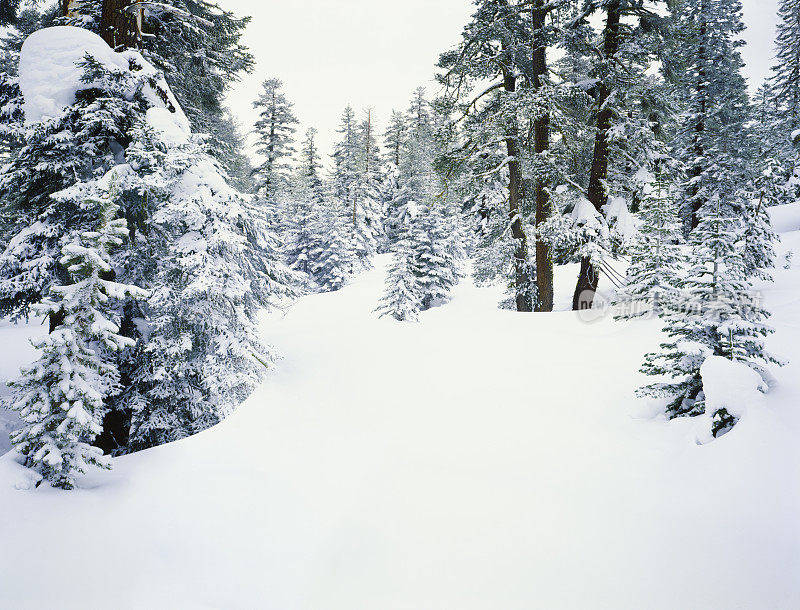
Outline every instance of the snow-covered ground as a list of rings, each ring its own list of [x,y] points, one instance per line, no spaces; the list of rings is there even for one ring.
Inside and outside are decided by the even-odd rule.
[[[595,610],[797,610],[800,601],[800,269],[779,269],[765,296],[778,332],[769,342],[774,352],[792,362],[776,373],[780,385],[730,433],[707,445],[697,444],[702,434],[698,420],[665,421],[633,396],[642,355],[659,344],[659,325],[654,320],[620,324],[606,318],[587,324],[570,312],[525,316],[495,309],[500,293],[462,282],[451,303],[424,314],[419,325],[375,318],[386,261],[380,258],[376,267],[339,292],[303,298],[288,311],[264,319],[264,334],[285,356],[261,389],[222,425],[185,441],[115,460],[115,470],[86,477],[78,491],[28,490],[30,476],[8,456],[0,459],[0,607],[18,610],[58,608],[348,610]],[[560,302],[568,302],[575,269],[559,269]],[[781,249],[800,251],[800,233],[790,233]],[[15,330],[0,327],[0,345],[12,345]]]
[[[41,320],[32,320],[26,323],[13,324],[5,320],[0,319],[0,398],[8,395],[10,391],[6,384],[8,380],[17,378],[20,365],[33,361],[36,356],[36,352],[29,342],[30,338],[39,334],[47,332],[47,327],[42,325]],[[5,410],[0,401],[0,456],[12,448],[7,434],[18,424],[19,420],[15,413]],[[0,516],[2,516],[2,509],[0,505]]]

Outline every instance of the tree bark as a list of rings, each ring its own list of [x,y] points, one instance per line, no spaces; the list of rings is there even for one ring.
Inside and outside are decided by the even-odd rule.
[[[553,310],[553,265],[551,247],[537,235],[535,242],[537,297],[535,311],[540,312],[549,312]],[[532,9],[533,45],[533,86],[535,91],[540,92],[543,87],[547,72],[546,44],[544,29],[547,13],[546,0],[535,0]],[[546,178],[537,175],[535,186],[535,196],[536,204],[535,223],[537,228],[547,220],[551,212],[550,199]],[[537,154],[543,153],[549,149],[550,119],[549,110],[536,116],[534,123],[534,149]]]
[[[100,29],[100,34],[109,46],[114,49],[121,47],[126,48],[134,48],[138,46],[139,40],[139,35],[135,17],[132,13],[124,10],[133,3],[133,0],[103,0]]]
[[[596,136],[587,197],[598,212],[602,213],[602,209],[609,202],[605,184],[608,176],[609,152],[608,132],[612,124],[613,112],[607,103],[612,93],[606,81],[602,79],[597,88],[597,98],[598,110]],[[581,262],[581,268],[573,298],[573,310],[591,309],[598,286],[599,275],[589,257],[584,257]],[[608,63],[614,59],[619,50],[620,39],[621,3],[617,0],[609,3],[606,8],[607,17],[604,35],[604,61]]]
[[[521,154],[515,118],[509,123],[508,134],[505,140],[509,162],[509,217],[511,221],[511,233],[516,245],[514,256],[514,284],[516,291],[516,307],[518,312],[533,312],[533,301],[531,293],[533,282],[529,260],[528,240],[522,224],[521,211],[521,206],[523,199],[523,183],[521,163]],[[516,90],[516,78],[510,71],[504,71],[504,89],[511,94]]]

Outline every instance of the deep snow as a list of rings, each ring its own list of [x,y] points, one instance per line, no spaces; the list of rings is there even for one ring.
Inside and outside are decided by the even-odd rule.
[[[770,341],[772,352],[794,361],[776,373],[780,384],[727,435],[701,446],[702,421],[687,419],[667,422],[632,394],[643,379],[636,374],[644,353],[658,346],[658,321],[615,323],[608,316],[588,324],[570,312],[522,315],[495,309],[501,292],[462,282],[450,303],[422,315],[420,324],[405,324],[375,317],[387,260],[380,258],[376,267],[339,292],[308,297],[263,319],[263,333],[285,356],[258,392],[221,425],[190,439],[116,460],[114,471],[85,477],[80,491],[26,490],[32,478],[7,455],[0,463],[0,607],[31,608],[430,610],[659,610],[800,609],[800,345],[800,269],[779,269],[765,296],[778,332]],[[559,302],[567,304],[576,269],[558,269]],[[783,249],[800,249],[800,233],[786,234]]]

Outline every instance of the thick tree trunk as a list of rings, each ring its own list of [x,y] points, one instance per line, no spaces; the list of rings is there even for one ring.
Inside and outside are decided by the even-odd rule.
[[[611,93],[607,82],[601,81],[598,86],[597,103],[598,109],[596,137],[587,196],[598,212],[602,212],[603,207],[607,204],[608,196],[605,185],[608,176],[609,150],[608,132],[611,127],[613,113],[607,103]],[[573,298],[573,310],[591,309],[600,277],[588,257],[584,257],[581,262],[581,270]],[[619,1],[612,1],[606,6],[607,17],[604,35],[604,62],[613,61],[619,49],[620,38],[621,5]]]
[[[551,247],[537,235],[535,245],[537,296],[535,311],[548,312],[553,311],[553,265]],[[546,50],[546,41],[544,37],[544,29],[547,12],[546,6],[547,0],[535,0],[532,10],[533,32],[533,86],[536,91],[542,90],[547,73]],[[545,177],[537,176],[535,188],[536,211],[535,220],[537,228],[548,219],[551,211],[550,200]],[[537,155],[549,150],[550,118],[549,112],[545,112],[534,119],[534,148]]]
[[[133,3],[133,0],[103,0],[100,30],[100,34],[109,46],[115,49],[120,47],[127,48],[133,48],[138,46],[139,40],[138,30],[134,14],[124,10]]]
[[[506,141],[507,152],[509,159],[509,216],[511,220],[511,233],[516,245],[514,256],[514,285],[516,292],[516,307],[518,312],[533,312],[533,299],[531,293],[533,282],[529,260],[528,240],[522,224],[521,209],[523,198],[523,183],[521,163],[521,152],[519,144],[516,125],[512,122]],[[512,93],[516,90],[516,77],[507,71],[504,75],[504,87],[507,92]]]

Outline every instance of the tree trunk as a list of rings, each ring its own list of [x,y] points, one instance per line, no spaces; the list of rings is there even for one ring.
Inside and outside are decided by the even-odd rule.
[[[100,34],[109,46],[114,49],[121,47],[126,48],[134,48],[138,46],[139,40],[139,35],[135,17],[131,12],[126,12],[125,9],[132,4],[134,0],[103,0],[100,29]]]
[[[587,197],[600,214],[609,199],[605,184],[608,175],[609,151],[608,132],[611,126],[613,114],[607,103],[611,93],[608,84],[604,79],[598,85],[597,103],[598,110],[596,136]],[[573,310],[589,309],[592,307],[600,276],[588,256],[581,260],[581,270],[573,298]],[[604,62],[612,62],[618,52],[620,43],[620,34],[621,6],[619,0],[608,3],[606,25],[604,33]]]
[[[529,260],[528,240],[522,224],[521,211],[521,206],[523,199],[523,183],[521,163],[521,152],[519,144],[515,117],[509,125],[506,141],[507,152],[509,159],[509,217],[511,221],[511,233],[516,245],[514,256],[514,285],[516,292],[516,307],[518,312],[533,312],[533,299],[531,293],[533,282]],[[504,87],[507,92],[512,93],[516,90],[516,77],[509,72],[504,72]]]
[[[699,41],[697,61],[698,65],[698,74],[696,86],[697,104],[697,114],[693,138],[693,151],[696,160],[689,173],[694,180],[689,189],[689,209],[684,218],[684,237],[688,238],[690,234],[699,224],[698,212],[705,202],[700,197],[700,186],[697,181],[703,173],[707,164],[700,160],[704,158],[704,151],[703,138],[706,126],[705,122],[708,105],[708,95],[705,69],[707,50],[706,46],[708,25],[706,19],[706,2],[701,2],[701,21],[699,31]]]
[[[549,312],[553,310],[553,265],[551,247],[536,234],[535,246],[537,294],[536,312]],[[533,87],[537,92],[542,89],[547,72],[546,49],[546,41],[544,37],[544,29],[547,12],[545,6],[548,0],[535,0],[532,9],[533,45]],[[537,176],[535,190],[536,209],[535,220],[537,228],[548,219],[551,211],[549,194],[545,177]],[[550,117],[549,112],[545,112],[534,119],[534,148],[537,155],[549,150]]]

